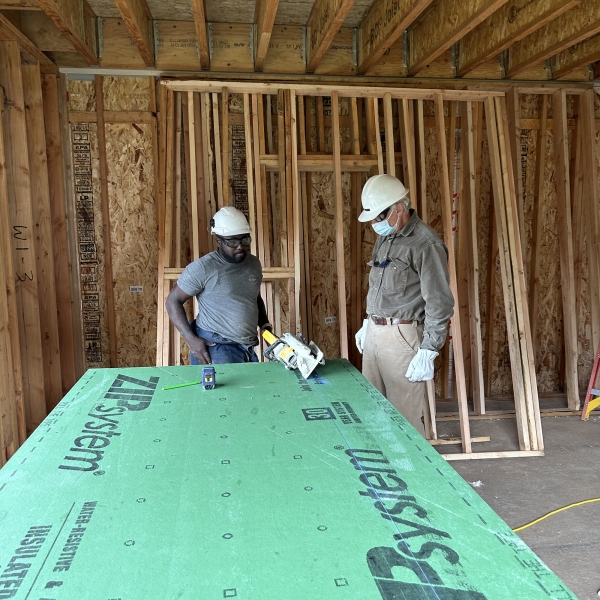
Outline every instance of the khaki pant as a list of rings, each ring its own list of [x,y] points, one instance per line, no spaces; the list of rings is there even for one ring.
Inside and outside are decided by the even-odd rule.
[[[426,398],[426,382],[410,382],[405,375],[411,361],[419,348],[423,334],[423,326],[414,324],[386,325],[377,325],[369,318],[363,352],[363,363],[362,372],[366,379],[379,390],[402,415],[424,436],[424,427],[421,420],[424,411]]]

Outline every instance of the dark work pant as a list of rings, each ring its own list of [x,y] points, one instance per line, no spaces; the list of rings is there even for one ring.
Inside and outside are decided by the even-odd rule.
[[[208,342],[216,344],[213,346],[207,346],[212,364],[244,363],[251,362],[259,362],[253,347],[241,344],[223,337],[216,333],[205,330],[197,327],[196,320],[189,323],[191,328],[194,333]],[[190,364],[195,365],[201,365],[190,351]]]

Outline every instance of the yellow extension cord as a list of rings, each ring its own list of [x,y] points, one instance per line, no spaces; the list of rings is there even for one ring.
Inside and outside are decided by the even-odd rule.
[[[518,532],[531,526],[555,514],[573,507],[583,505],[589,503],[596,502],[600,501],[600,498],[592,498],[594,499],[583,500],[585,501],[576,502],[552,511],[536,519],[517,528],[513,529],[514,532]]]

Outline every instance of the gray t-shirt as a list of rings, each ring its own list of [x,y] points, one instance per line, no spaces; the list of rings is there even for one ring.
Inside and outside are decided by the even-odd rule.
[[[257,345],[258,310],[257,299],[259,295],[262,278],[262,267],[257,257],[248,253],[242,263],[228,263],[218,252],[214,251],[187,265],[177,283],[185,293],[198,298],[199,312],[196,319],[197,326],[242,344]]]

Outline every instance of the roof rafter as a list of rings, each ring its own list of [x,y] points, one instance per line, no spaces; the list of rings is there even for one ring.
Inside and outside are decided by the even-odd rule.
[[[355,0],[316,0],[313,5],[310,15],[307,22],[308,32],[308,51],[307,72],[314,72],[344,21]]]
[[[97,55],[97,40],[96,17],[86,0],[37,0],[40,7],[46,13],[62,33],[73,45],[79,54],[91,65],[100,64]]]
[[[449,48],[462,37],[478,25],[504,4],[508,0],[474,0],[457,2],[453,0],[438,0],[435,4],[409,31],[409,54],[408,75],[415,75]]]
[[[411,0],[403,2],[396,0],[375,0],[369,11],[359,26],[358,35],[358,73],[363,74],[369,70],[400,36],[432,2],[432,0]]]
[[[506,77],[513,77],[528,68],[600,32],[600,2],[586,0],[574,8],[564,13],[559,19],[555,19],[536,31],[525,39],[515,43],[508,50],[508,62],[506,70]]]
[[[527,0],[521,0],[517,3],[505,4],[460,40],[457,70],[457,76],[464,76],[486,61],[492,59],[512,44],[524,38],[543,26],[564,12],[578,5],[582,0],[544,0],[531,3]]]
[[[202,69],[208,69],[210,66],[210,57],[208,43],[208,38],[205,7],[204,0],[192,0],[192,10],[193,10],[196,33],[198,40],[198,48],[200,56],[200,61]]]
[[[552,75],[553,78],[559,78],[567,75],[577,68],[594,63],[600,59],[600,33],[574,45],[552,57],[551,61]]]
[[[254,21],[255,33],[255,71],[262,71],[265,58],[268,50],[277,10],[279,2],[279,0],[257,0],[256,5]]]
[[[138,49],[146,66],[150,67],[155,65],[152,15],[148,6],[146,0],[114,0],[132,39]]]
[[[26,52],[39,62],[42,73],[49,73],[58,74],[58,67],[34,44],[20,31],[10,22],[6,16],[0,14],[0,41],[12,40],[18,42],[22,50]]]

